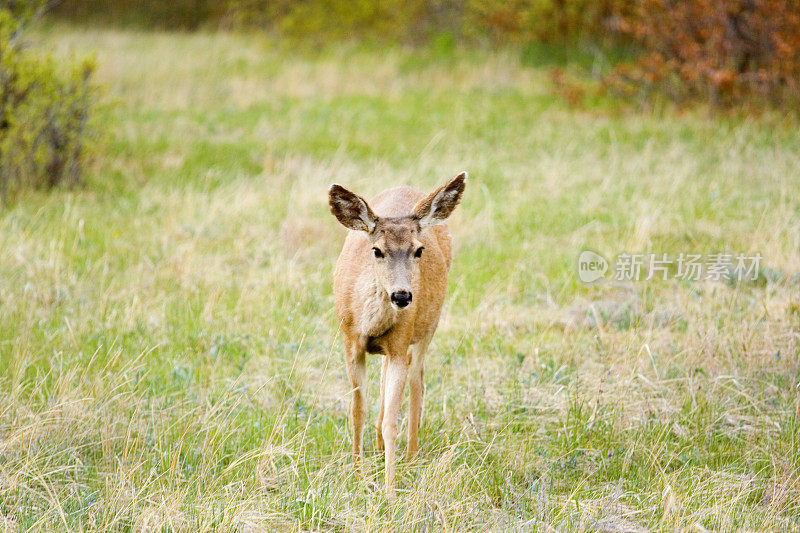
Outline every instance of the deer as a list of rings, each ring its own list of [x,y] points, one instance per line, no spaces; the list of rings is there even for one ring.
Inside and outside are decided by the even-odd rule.
[[[407,380],[409,384],[408,438],[406,457],[410,461],[418,454],[418,433],[421,421],[424,392],[424,357],[438,324],[447,288],[448,275],[452,259],[451,237],[445,222],[460,202],[465,188],[468,173],[462,172],[428,195],[406,186],[395,187],[381,192],[369,202],[337,183],[329,187],[329,211],[349,230],[336,263],[333,281],[334,305],[342,336],[347,373],[352,389],[351,419],[353,431],[352,452],[356,474],[362,474],[363,432],[367,412],[365,386],[366,353],[382,355],[379,412],[376,425],[377,449],[384,454],[386,493],[391,500],[395,497],[394,483],[396,456],[397,422]]]

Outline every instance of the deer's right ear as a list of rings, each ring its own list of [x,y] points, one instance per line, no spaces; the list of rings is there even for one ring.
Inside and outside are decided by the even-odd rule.
[[[377,218],[364,199],[338,184],[332,184],[329,189],[329,203],[331,212],[339,221],[343,225],[349,229],[364,231],[369,233],[373,231],[377,222]]]
[[[463,194],[467,177],[467,172],[461,172],[447,183],[421,200],[413,209],[413,215],[419,222],[421,231],[429,227],[434,225],[443,223],[450,215],[459,203]]]

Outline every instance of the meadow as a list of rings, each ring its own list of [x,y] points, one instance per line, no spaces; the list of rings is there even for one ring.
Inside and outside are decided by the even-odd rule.
[[[100,134],[84,188],[26,193],[0,214],[0,526],[7,530],[535,530],[800,530],[800,131],[795,118],[772,110],[749,116],[665,107],[646,109],[600,96],[569,107],[554,89],[546,54],[530,58],[514,50],[413,49],[346,44],[300,52],[255,35],[158,33],[55,26],[31,35],[32,42],[62,57],[94,52],[103,93],[94,121]],[[399,183],[430,190],[463,169],[471,173],[464,200],[450,220],[456,253],[444,313],[427,358],[425,407],[418,460],[398,464],[398,502],[386,501],[374,427],[367,425],[364,480],[353,475],[350,452],[349,389],[332,305],[332,268],[346,232],[327,210],[327,186],[336,181],[368,197]],[[612,258],[619,253],[761,253],[761,275],[753,282],[650,280],[582,284],[577,275],[577,255],[586,248]],[[379,357],[368,357],[370,421],[377,416]]]

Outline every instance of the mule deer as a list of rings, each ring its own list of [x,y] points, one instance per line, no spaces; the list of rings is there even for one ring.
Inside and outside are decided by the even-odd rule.
[[[350,232],[346,238],[335,268],[334,279],[335,306],[343,337],[346,366],[352,389],[353,458],[357,471],[361,471],[362,442],[364,422],[367,410],[364,383],[367,352],[382,355],[380,406],[377,424],[377,448],[385,452],[385,481],[389,497],[394,495],[397,419],[407,378],[410,389],[407,458],[413,457],[417,452],[424,388],[423,378],[425,353],[436,329],[445,295],[451,258],[451,240],[447,227],[442,225],[460,202],[467,178],[464,171],[427,196],[409,187],[396,187],[382,192],[369,202],[338,184],[330,185],[329,200],[331,212]]]

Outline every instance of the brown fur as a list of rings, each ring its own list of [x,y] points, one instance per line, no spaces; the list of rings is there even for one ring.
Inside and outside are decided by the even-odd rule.
[[[383,354],[380,409],[377,424],[378,447],[386,452],[386,489],[392,495],[395,464],[396,421],[406,381],[410,384],[410,410],[407,457],[413,457],[417,451],[417,438],[424,392],[424,355],[437,326],[446,291],[451,257],[451,240],[447,227],[441,224],[459,203],[466,181],[465,172],[427,196],[409,187],[399,187],[383,191],[369,202],[338,185],[331,186],[329,196],[331,211],[343,225],[353,230],[347,236],[334,273],[335,308],[343,335],[346,365],[353,390],[352,420],[354,428],[353,451],[356,467],[360,469],[366,401],[364,387],[366,352]],[[390,295],[395,289],[410,292],[413,300],[407,307],[400,308],[392,303]],[[413,257],[421,245],[421,258]],[[381,259],[375,257],[375,247],[382,255]]]

